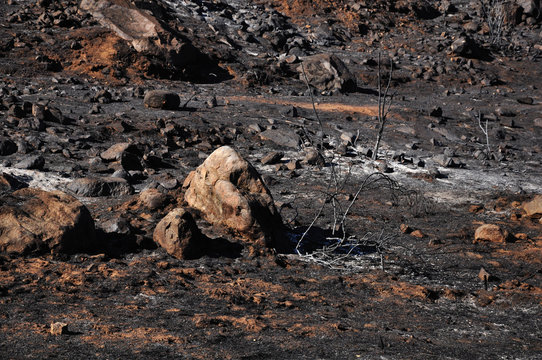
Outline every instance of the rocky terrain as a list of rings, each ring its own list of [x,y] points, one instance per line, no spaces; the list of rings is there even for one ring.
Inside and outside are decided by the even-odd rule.
[[[0,3],[0,354],[3,359],[42,358],[311,359],[538,359],[542,351],[542,11],[538,0],[389,1],[385,0],[134,1],[120,0],[8,0]],[[374,146],[379,132],[383,135],[377,150]]]

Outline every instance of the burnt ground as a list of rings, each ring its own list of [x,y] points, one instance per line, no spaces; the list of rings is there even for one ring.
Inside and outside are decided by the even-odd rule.
[[[119,166],[102,162],[98,155],[115,143],[132,141],[143,151],[144,169],[130,173],[136,194],[119,197],[79,198],[92,212],[104,246],[89,255],[0,255],[0,354],[4,359],[37,358],[353,359],[363,358],[537,359],[542,352],[542,226],[538,218],[526,217],[521,205],[542,192],[541,28],[539,18],[524,15],[509,21],[500,44],[494,45],[474,3],[453,0],[456,11],[443,4],[417,8],[413,2],[278,1],[188,3],[168,12],[170,22],[208,56],[214,72],[172,74],[139,55],[70,1],[52,2],[7,1],[0,4],[0,84],[4,104],[13,96],[28,103],[47,103],[63,112],[62,122],[46,122],[44,130],[22,127],[6,105],[1,111],[2,135],[17,142],[18,152],[0,158],[0,169],[37,188],[65,190],[72,179],[93,175],[110,176]],[[198,219],[198,224],[217,246],[196,260],[177,260],[152,243],[152,229],[166,213],[183,202],[181,183],[217,146],[232,145],[256,166],[267,183],[295,244],[322,208],[311,233],[303,239],[301,256],[294,253],[251,257],[245,244]],[[299,56],[330,52],[341,58],[357,79],[356,91],[314,94],[321,130],[306,85],[288,65],[280,64],[279,55],[286,52]],[[375,141],[378,95],[376,88],[378,52],[395,63],[391,89],[395,93],[377,162],[367,156]],[[337,212],[343,214],[363,180],[376,171],[386,171],[386,177],[361,193],[347,213],[346,234],[361,243],[349,256],[319,250],[323,233],[332,231]],[[273,14],[277,32],[289,28],[306,42],[296,48],[271,41],[265,32],[252,32],[256,40],[226,32],[233,15],[263,17]],[[167,89],[179,93],[186,107],[177,111],[144,108],[142,95],[149,89]],[[509,242],[474,242],[474,230],[483,223],[498,224],[510,233]],[[304,164],[292,171],[284,166],[290,160],[304,160],[304,148],[322,141],[325,166]],[[139,204],[137,192],[152,187],[170,195],[167,203],[152,212]],[[466,33],[484,50],[469,56],[452,53],[451,44]],[[37,153],[46,159],[42,170],[18,169],[13,164]],[[266,128],[286,131],[285,139],[300,138],[300,144],[292,146],[278,135],[272,142],[260,136]],[[491,154],[486,154],[486,140],[475,117],[480,111],[488,121]],[[281,164],[264,165],[259,161],[272,150],[284,153]],[[49,333],[51,323],[67,322],[69,331],[59,336]],[[478,277],[483,267],[490,274],[487,284]],[[357,139],[341,147],[341,135]],[[50,13],[50,21],[39,15]]]

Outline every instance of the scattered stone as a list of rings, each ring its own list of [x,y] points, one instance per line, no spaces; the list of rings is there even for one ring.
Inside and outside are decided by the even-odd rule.
[[[453,167],[456,165],[455,164],[452,158],[447,156],[444,154],[440,154],[435,156],[434,155],[433,159],[437,164],[443,167]]]
[[[537,118],[533,120],[533,122],[534,126],[539,127],[541,127],[542,129],[542,118]]]
[[[182,186],[186,188],[185,199],[189,205],[201,211],[206,220],[212,224],[219,224],[242,236],[247,241],[258,245],[279,248],[283,247],[282,241],[284,237],[282,220],[274,204],[271,194],[258,173],[250,163],[242,158],[240,154],[227,145],[216,150],[194,171],[189,174]]]
[[[424,238],[425,236],[425,235],[422,231],[418,229],[419,230],[415,230],[410,233],[411,236],[418,238]]]
[[[213,108],[217,106],[218,106],[217,100],[215,96],[212,96],[211,98],[207,100],[207,104],[208,108]]]
[[[523,13],[528,15],[535,16],[535,15],[539,16],[540,14],[540,2],[537,0],[515,0],[516,3],[523,9]]]
[[[486,51],[483,51],[475,41],[471,38],[467,36],[461,36],[454,41],[450,47],[453,54],[459,56],[463,57],[470,58],[482,59],[487,57]]]
[[[414,230],[411,227],[406,224],[404,224],[404,223],[400,225],[400,229],[403,234],[409,234]]]
[[[146,107],[153,108],[172,110],[178,109],[180,105],[180,99],[179,95],[173,92],[164,90],[151,90],[146,93],[144,99],[144,104]]]
[[[345,92],[355,91],[357,87],[356,79],[350,72],[344,63],[339,58],[334,55],[326,54],[320,54],[304,58],[302,64],[297,69],[301,80],[305,82],[305,74],[309,83],[309,84],[321,91],[329,91],[338,90]]]
[[[17,152],[17,146],[14,142],[9,139],[1,137],[0,138],[0,156],[5,156],[10,155],[16,152]]]
[[[19,162],[14,165],[15,168],[24,169],[31,169],[42,170],[44,167],[45,163],[45,159],[40,155],[36,155],[38,156],[31,156],[26,158]]]
[[[325,165],[325,161],[323,157],[317,149],[310,147],[312,148],[306,148],[304,152],[306,154],[305,155],[302,161],[303,163],[311,165],[316,165],[320,167],[322,167]]]
[[[264,165],[271,165],[279,163],[282,158],[284,155],[284,153],[280,152],[272,152],[268,154],[261,159],[261,163]]]
[[[70,253],[89,250],[94,246],[95,238],[94,222],[87,208],[73,197],[60,191],[48,192],[31,188],[24,188],[2,198],[0,209],[0,251],[4,252],[21,254],[51,252],[57,253],[62,252]]]
[[[483,212],[484,208],[484,206],[480,204],[474,204],[469,207],[469,212],[474,213],[479,213]]]
[[[532,105],[534,102],[533,98],[529,97],[522,97],[517,99],[517,102],[521,104]]]
[[[490,273],[489,273],[482,267],[479,272],[478,275],[478,277],[481,281],[485,282],[489,281],[491,277]]]
[[[106,161],[116,161],[120,160],[124,152],[139,153],[137,148],[134,144],[123,142],[125,143],[118,143],[113,145],[105,151],[100,154],[101,158]]]
[[[475,232],[474,243],[487,241],[490,242],[502,243],[506,242],[508,236],[508,232],[497,225],[491,224],[484,224],[477,228]]]
[[[201,256],[205,243],[201,234],[191,214],[182,208],[177,208],[169,213],[159,222],[154,231],[153,235],[153,239],[156,243],[167,251],[171,255],[179,259],[193,259]]]
[[[256,123],[253,123],[248,126],[248,129],[254,132],[255,133],[259,133],[263,131],[264,129],[260,124]]]
[[[21,181],[17,178],[12,175],[5,173],[0,173],[0,192],[5,191],[23,189],[21,188],[29,187],[27,183]]]
[[[536,195],[533,200],[532,200],[528,202],[524,203],[523,208],[526,213],[527,216],[531,217],[535,216],[542,215],[542,195]]]
[[[286,165],[285,165],[288,170],[293,171],[300,168],[300,165],[298,160],[291,160],[287,162]]]
[[[342,132],[340,136],[340,138],[345,144],[349,145],[353,145],[357,137],[356,134],[354,134],[350,132]]]
[[[73,180],[67,187],[70,191],[80,196],[87,197],[114,196],[120,196],[133,194],[134,190],[132,186],[125,179],[119,178],[104,178],[88,177],[86,178],[81,178]]]
[[[440,107],[434,107],[430,112],[430,116],[433,117],[442,117],[443,113],[442,108]]]
[[[139,196],[138,202],[143,206],[151,210],[161,209],[167,206],[171,199],[171,197],[167,195],[162,193],[156,189],[148,189],[141,192]]]
[[[297,149],[301,142],[299,136],[294,132],[290,130],[276,129],[269,129],[262,132],[258,135],[262,140],[266,140],[271,141],[276,144],[280,146],[292,148]]]
[[[35,118],[24,118],[19,120],[18,127],[22,129],[28,129],[37,131],[41,131],[45,130],[46,127],[44,122],[43,121],[39,119],[34,117]]]
[[[50,331],[51,335],[56,335],[54,336],[66,334],[69,332],[68,328],[68,324],[61,322],[55,322],[50,325]]]

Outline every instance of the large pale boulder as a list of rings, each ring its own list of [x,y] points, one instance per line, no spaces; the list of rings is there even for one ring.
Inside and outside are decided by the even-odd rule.
[[[154,231],[153,235],[153,239],[156,243],[167,251],[171,255],[179,259],[191,259],[199,257],[203,253],[204,243],[204,239],[197,226],[191,214],[182,208],[176,208],[169,213],[159,222]]]
[[[282,220],[275,206],[270,192],[254,167],[232,148],[228,146],[224,146],[214,151],[195,171],[189,174],[183,185],[186,189],[185,199],[189,205],[201,211],[203,217],[212,224],[224,226],[250,243],[260,246],[283,248],[284,237]]]
[[[49,251],[54,253],[63,252],[71,253],[90,249],[95,243],[95,231],[94,222],[87,208],[73,197],[60,191],[49,192],[31,188],[24,188],[0,199],[0,252],[25,254],[33,252],[37,253]]]

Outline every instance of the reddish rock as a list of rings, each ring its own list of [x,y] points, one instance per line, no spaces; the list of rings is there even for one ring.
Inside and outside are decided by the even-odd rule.
[[[57,253],[62,252],[70,253],[87,250],[94,245],[95,237],[94,221],[86,207],[73,197],[65,193],[58,191],[48,192],[36,189],[25,188],[3,198],[0,210],[0,251],[5,252],[22,254],[49,251]]]
[[[183,185],[186,189],[185,199],[189,205],[199,210],[208,222],[224,226],[250,243],[264,246],[281,248],[284,240],[282,219],[276,208],[271,194],[258,173],[250,163],[242,158],[240,154],[230,147],[224,146],[214,152],[194,171],[189,174]]]
[[[477,228],[475,232],[475,237],[474,242],[481,242],[485,241],[501,243],[505,242],[508,236],[508,232],[497,225],[491,224],[484,224]]]
[[[191,259],[199,257],[202,253],[204,245],[204,240],[191,214],[182,208],[177,208],[172,211],[161,220],[156,227],[153,234],[153,239],[156,243],[167,251],[171,255],[179,259]]]
[[[542,215],[542,195],[536,195],[533,200],[524,204],[523,208],[528,216],[533,216]]]

